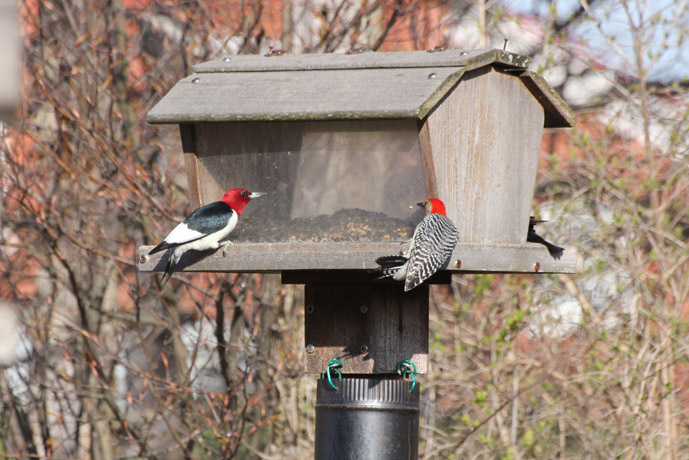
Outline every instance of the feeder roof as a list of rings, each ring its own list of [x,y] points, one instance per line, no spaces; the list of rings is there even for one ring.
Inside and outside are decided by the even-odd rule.
[[[149,123],[189,123],[235,121],[274,121],[372,119],[424,119],[456,85],[465,72],[484,67],[495,67],[518,76],[543,107],[545,114],[544,127],[569,127],[574,125],[574,115],[562,98],[538,75],[526,70],[531,58],[498,50],[447,50],[436,52],[419,51],[382,53],[281,55],[277,56],[243,55],[227,57],[194,66],[194,73],[178,82],[147,115]]]

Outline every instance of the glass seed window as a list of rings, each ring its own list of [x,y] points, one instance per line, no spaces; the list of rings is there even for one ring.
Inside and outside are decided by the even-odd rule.
[[[227,189],[238,187],[267,193],[248,205],[233,235],[233,242],[329,242],[352,241],[391,241],[409,239],[424,212],[413,204],[426,199],[426,187],[416,122],[412,120],[386,121],[262,122],[196,124],[198,165],[200,177],[211,178],[200,184],[201,202],[206,203],[218,200]]]

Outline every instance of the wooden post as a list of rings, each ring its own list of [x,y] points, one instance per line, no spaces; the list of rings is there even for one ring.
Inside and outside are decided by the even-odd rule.
[[[418,373],[425,374],[428,368],[428,292],[428,285],[424,284],[409,292],[404,292],[401,284],[306,284],[305,291],[305,344],[306,348],[305,371],[309,373],[324,373],[330,359],[337,358],[343,363],[342,372],[348,374],[396,374],[397,365],[400,361],[409,360],[415,364]]]

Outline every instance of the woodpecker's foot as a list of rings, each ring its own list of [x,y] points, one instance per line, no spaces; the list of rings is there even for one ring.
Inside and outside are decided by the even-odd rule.
[[[225,257],[226,257],[226,250],[228,246],[233,244],[233,242],[228,240],[228,241],[225,242],[221,244],[223,248],[222,252],[222,256]]]

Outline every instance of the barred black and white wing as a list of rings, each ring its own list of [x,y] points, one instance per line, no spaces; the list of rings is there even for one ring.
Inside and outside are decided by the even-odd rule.
[[[443,215],[434,213],[426,216],[419,224],[415,230],[409,254],[409,258],[405,282],[405,291],[409,291],[420,284],[431,276],[439,269],[448,263],[450,257],[458,241],[459,231],[450,219]]]

